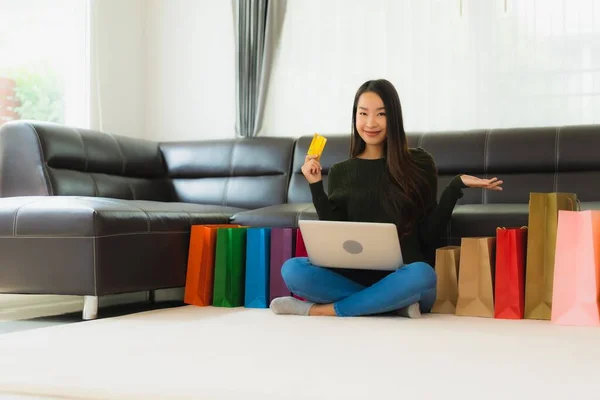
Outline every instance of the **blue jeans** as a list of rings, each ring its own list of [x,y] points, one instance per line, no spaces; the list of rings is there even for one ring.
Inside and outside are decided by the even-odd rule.
[[[289,258],[283,265],[281,272],[284,281],[291,292],[309,301],[320,304],[333,303],[334,309],[338,316],[354,316],[387,313],[410,305],[418,302],[422,313],[430,312],[436,298],[436,275],[434,269],[426,263],[422,262],[411,263],[393,272],[371,286],[366,287],[337,273],[332,269],[316,266],[310,263],[306,257]]]

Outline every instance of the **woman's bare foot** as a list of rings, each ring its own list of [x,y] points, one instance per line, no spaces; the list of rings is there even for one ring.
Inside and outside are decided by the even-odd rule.
[[[310,308],[308,316],[337,316],[335,310],[333,306],[333,304],[315,304]]]

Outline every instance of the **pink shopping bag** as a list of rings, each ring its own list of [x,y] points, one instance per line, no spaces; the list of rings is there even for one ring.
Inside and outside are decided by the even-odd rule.
[[[559,210],[555,259],[551,322],[560,325],[600,325],[600,314],[598,298],[599,291],[600,255],[600,211],[565,211]]]

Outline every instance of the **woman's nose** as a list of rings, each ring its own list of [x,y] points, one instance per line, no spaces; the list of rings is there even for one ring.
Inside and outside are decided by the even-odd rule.
[[[377,121],[375,116],[369,116],[367,120],[367,126],[369,127],[373,127],[377,126]]]

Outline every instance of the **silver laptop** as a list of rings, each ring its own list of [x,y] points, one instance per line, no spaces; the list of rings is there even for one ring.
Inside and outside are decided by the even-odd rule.
[[[372,270],[395,270],[403,266],[403,259],[395,224],[388,223],[340,222],[336,221],[300,220],[298,224],[301,231],[309,259],[312,264],[319,266],[333,268],[342,268]]]

